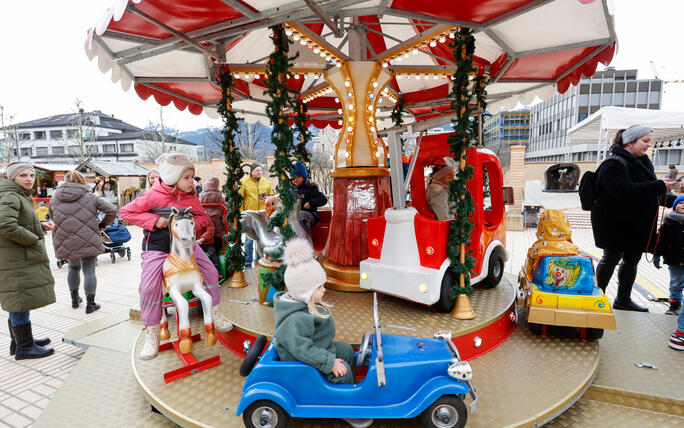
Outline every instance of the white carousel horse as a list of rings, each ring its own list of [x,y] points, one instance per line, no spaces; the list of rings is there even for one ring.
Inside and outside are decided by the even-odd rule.
[[[260,259],[265,255],[270,257],[271,254],[283,248],[282,236],[276,230],[268,231],[268,216],[266,210],[253,211],[253,210],[242,211],[240,221],[243,232],[251,239],[255,241],[257,254]],[[311,242],[311,239],[302,227],[298,220],[300,211],[301,199],[298,198],[295,205],[290,213],[288,217],[287,222],[293,229],[297,237],[303,238]],[[277,201],[277,212],[282,212],[282,204]]]
[[[169,220],[169,228],[171,235],[171,250],[163,265],[164,290],[169,293],[175,305],[178,319],[178,336],[180,340],[180,352],[185,353],[192,352],[193,344],[188,314],[189,303],[182,294],[190,290],[201,301],[206,333],[205,341],[207,345],[213,346],[217,340],[212,317],[212,296],[203,288],[203,279],[193,251],[195,240],[193,215],[190,208],[178,210],[173,206]],[[160,328],[160,339],[167,340],[170,336],[167,319],[163,310]]]

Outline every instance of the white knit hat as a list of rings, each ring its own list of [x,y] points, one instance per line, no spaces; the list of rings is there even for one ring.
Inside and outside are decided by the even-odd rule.
[[[325,272],[319,263],[313,258],[314,254],[312,246],[306,239],[300,238],[294,238],[287,242],[284,252],[283,262],[287,265],[284,275],[284,280],[291,297],[296,300],[307,303],[315,291],[326,282],[327,278]]]
[[[165,153],[158,157],[155,162],[159,165],[159,171],[162,181],[167,185],[172,186],[176,184],[185,170],[189,168],[195,169],[194,165],[182,153]]]

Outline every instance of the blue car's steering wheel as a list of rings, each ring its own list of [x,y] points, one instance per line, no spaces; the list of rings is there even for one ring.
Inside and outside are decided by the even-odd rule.
[[[359,367],[363,366],[370,355],[371,349],[371,340],[372,336],[368,333],[365,333],[362,339],[357,355],[355,367]]]

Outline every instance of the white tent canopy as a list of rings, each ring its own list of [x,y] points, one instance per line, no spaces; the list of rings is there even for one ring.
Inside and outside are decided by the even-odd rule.
[[[600,109],[570,129],[568,133],[571,145],[582,144],[598,144],[598,151],[597,162],[601,162],[605,157],[609,145],[615,133],[620,129],[624,129],[636,124],[652,126],[654,130],[654,140],[658,142],[671,141],[684,138],[684,112],[671,112],[667,111],[606,106]]]

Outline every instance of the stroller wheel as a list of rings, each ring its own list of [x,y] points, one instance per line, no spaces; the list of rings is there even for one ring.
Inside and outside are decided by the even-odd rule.
[[[112,264],[114,264],[116,261],[116,256],[114,252],[110,252],[110,256]]]
[[[131,252],[130,248],[127,248],[126,252],[127,258],[130,262],[131,258]]]
[[[125,250],[120,250],[122,251],[118,251],[117,253],[120,257],[124,257],[126,254]]]

